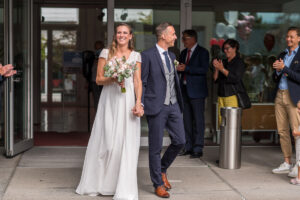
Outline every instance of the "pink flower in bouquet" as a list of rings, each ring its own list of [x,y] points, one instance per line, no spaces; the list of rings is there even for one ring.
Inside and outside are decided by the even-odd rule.
[[[134,71],[137,70],[136,65],[135,63],[127,63],[125,57],[119,58],[113,57],[104,67],[104,76],[107,77],[116,78],[119,83],[121,83],[126,78],[133,76]],[[124,86],[122,89],[121,87],[121,92],[124,93],[126,92],[126,88]]]

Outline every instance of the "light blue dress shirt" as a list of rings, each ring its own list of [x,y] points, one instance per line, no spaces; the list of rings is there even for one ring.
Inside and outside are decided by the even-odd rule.
[[[289,68],[291,64],[293,59],[297,52],[299,48],[299,45],[289,56],[289,50],[288,48],[285,50],[286,54],[283,60],[284,61],[284,65]],[[279,89],[282,90],[286,90],[288,89],[287,78],[284,74],[281,77],[279,85]],[[278,76],[279,75],[283,72],[277,72]]]

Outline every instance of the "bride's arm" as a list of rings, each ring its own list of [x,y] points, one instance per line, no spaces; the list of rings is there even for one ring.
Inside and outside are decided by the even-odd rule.
[[[136,99],[136,104],[135,106],[136,112],[140,113],[142,116],[143,108],[141,104],[142,90],[141,69],[141,63],[139,62],[136,63],[137,70],[134,73],[134,87]]]
[[[135,91],[136,101],[137,104],[141,104],[142,89],[141,72],[141,63],[139,62],[136,63],[137,70],[135,70],[134,75],[134,87]]]
[[[98,85],[106,85],[110,84],[117,81],[116,80],[116,79],[109,77],[104,77],[104,67],[106,63],[106,59],[105,59],[101,57],[98,60],[97,72],[96,83]]]

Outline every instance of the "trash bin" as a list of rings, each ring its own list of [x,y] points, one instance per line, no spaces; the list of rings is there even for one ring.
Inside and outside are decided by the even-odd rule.
[[[241,108],[229,107],[224,107],[222,108],[221,109],[221,120],[220,131],[221,138],[219,152],[219,167],[226,169],[236,169],[240,168],[241,164],[241,120],[242,110]]]

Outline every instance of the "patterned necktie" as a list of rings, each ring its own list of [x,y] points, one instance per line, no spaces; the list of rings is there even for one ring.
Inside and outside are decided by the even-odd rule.
[[[170,73],[171,69],[170,60],[169,61],[168,53],[169,52],[165,51],[163,53],[165,57],[166,64],[169,71]]]

